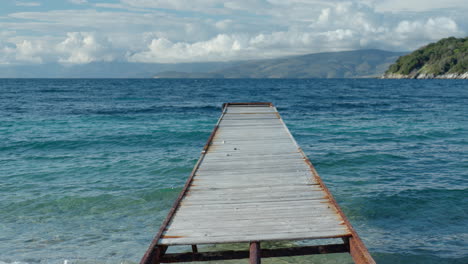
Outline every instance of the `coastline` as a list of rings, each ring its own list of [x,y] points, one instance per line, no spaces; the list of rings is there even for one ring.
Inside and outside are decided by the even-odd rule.
[[[414,73],[406,75],[402,74],[395,73],[385,74],[380,78],[383,79],[468,79],[468,72],[464,72],[466,73],[446,73],[441,75],[437,75],[424,73]]]

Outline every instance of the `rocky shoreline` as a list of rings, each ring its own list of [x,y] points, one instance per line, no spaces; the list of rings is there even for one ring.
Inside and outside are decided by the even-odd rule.
[[[393,73],[385,74],[380,78],[383,79],[468,79],[468,72],[464,72],[466,73],[448,73],[440,75],[429,74],[423,73],[415,73],[406,75]]]

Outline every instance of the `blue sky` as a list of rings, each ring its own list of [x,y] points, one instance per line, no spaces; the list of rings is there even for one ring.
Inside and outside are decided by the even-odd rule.
[[[157,63],[208,61],[223,61],[245,59],[271,58],[280,56],[320,52],[375,48],[396,51],[408,51],[447,36],[463,37],[467,35],[468,27],[466,16],[468,12],[468,0],[379,0],[350,1],[334,0],[228,0],[224,1],[212,0],[38,0],[25,1],[2,0],[0,11],[0,64],[9,65],[56,62],[64,64],[83,64],[96,61],[119,61]]]

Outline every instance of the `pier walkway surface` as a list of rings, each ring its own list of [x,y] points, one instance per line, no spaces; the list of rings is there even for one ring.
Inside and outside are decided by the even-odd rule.
[[[375,263],[357,234],[306,156],[297,144],[274,106],[270,103],[228,103],[223,105],[223,112],[185,186],[142,260],[142,264],[236,259],[249,258],[251,263],[260,263],[260,258],[349,252],[356,263]],[[260,247],[261,243],[271,241],[313,240],[326,238],[339,238],[340,243],[284,248],[264,249]],[[241,251],[222,251],[198,252],[198,244],[249,243],[249,250]],[[174,245],[191,245],[191,253],[166,253],[167,248]]]

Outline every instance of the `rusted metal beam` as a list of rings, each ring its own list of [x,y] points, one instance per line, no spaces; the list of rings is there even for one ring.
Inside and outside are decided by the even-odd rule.
[[[322,189],[327,195],[331,203],[335,208],[338,213],[342,218],[345,224],[348,228],[351,233],[351,237],[349,237],[349,244],[347,245],[350,253],[353,259],[356,264],[375,264],[375,262],[357,233],[354,229],[346,216],[339,206],[337,202],[317,172],[314,166],[305,154],[301,148],[299,149],[310,169],[315,179],[319,184]]]
[[[351,255],[353,259],[356,264],[374,264],[376,263],[370,255],[367,249],[364,245],[362,241],[360,241],[359,237],[350,237],[349,240],[350,255]]]
[[[192,252],[194,253],[198,253],[198,250],[197,245],[193,245],[191,246],[192,248]]]
[[[245,259],[250,257],[250,251],[216,251],[218,252],[181,253],[165,254],[161,259],[161,263],[176,263],[181,262],[204,261],[217,261],[224,260]],[[298,256],[320,254],[345,253],[349,252],[347,246],[343,244],[332,244],[328,245],[312,246],[286,248],[270,249],[262,249],[260,253],[260,258],[283,257]]]
[[[152,253],[147,256],[148,261],[151,261],[148,263],[155,264],[159,264],[161,263],[161,259],[164,255],[168,247],[169,246],[157,246],[157,247],[149,253]]]
[[[260,243],[258,242],[252,242],[250,243],[249,254],[249,263],[252,264],[261,264],[261,252]]]

